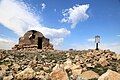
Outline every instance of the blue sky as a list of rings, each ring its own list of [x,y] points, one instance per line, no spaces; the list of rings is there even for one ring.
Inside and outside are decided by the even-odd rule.
[[[94,43],[94,36],[96,35],[100,35],[101,39],[100,48],[109,49],[116,52],[120,52],[120,0],[0,0],[0,44],[0,48],[10,48],[14,44],[18,42],[18,38],[24,34],[27,30],[34,29],[39,31],[43,33],[46,37],[50,38],[56,49],[67,49],[71,48],[78,49],[85,49],[94,48],[95,44]],[[9,45],[8,44],[7,40],[8,42],[9,40]],[[8,46],[10,47],[6,47],[6,46]]]

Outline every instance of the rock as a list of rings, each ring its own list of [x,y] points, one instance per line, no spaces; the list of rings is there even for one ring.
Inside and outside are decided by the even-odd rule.
[[[37,65],[37,61],[36,60],[37,56],[35,56],[33,60],[29,62],[28,66],[33,68],[34,67],[38,66]]]
[[[120,54],[116,54],[117,60],[120,60]]]
[[[111,70],[107,70],[107,72],[101,75],[98,79],[99,80],[120,80],[120,74],[116,72]]]
[[[14,78],[22,80],[25,79],[31,79],[35,77],[35,73],[33,69],[29,67],[27,68],[23,71],[22,71],[14,76],[16,77]]]
[[[3,80],[3,76],[0,75],[0,80]]]
[[[10,76],[6,76],[2,79],[5,80],[12,80],[13,78],[13,76],[11,74]]]
[[[70,69],[72,66],[72,61],[69,57],[66,62],[64,63],[64,67],[65,71],[66,69]]]
[[[20,65],[15,63],[14,63],[12,67],[16,69],[20,68]]]
[[[14,56],[9,56],[10,59],[14,59]]]
[[[53,71],[60,69],[60,65],[58,64],[57,63],[55,67],[53,67]]]
[[[81,68],[79,64],[73,64],[71,67],[72,70],[77,69],[81,69]]]
[[[9,61],[11,59],[7,57],[7,58],[4,59],[4,61]]]
[[[81,74],[82,70],[83,69],[74,69],[73,71],[72,69],[72,74],[73,76],[77,76]]]
[[[94,56],[92,55],[93,53],[92,52],[88,52],[86,55],[88,58]]]
[[[2,71],[3,70],[7,70],[8,68],[8,66],[4,65],[0,65]]]
[[[17,73],[19,68],[20,68],[20,65],[19,65],[15,63],[14,63],[12,67],[12,68],[15,72],[16,73]]]
[[[0,76],[2,76],[6,74],[6,71],[4,70],[0,70]]]
[[[98,78],[100,76],[98,74],[93,71],[89,70],[91,71],[86,71],[81,74],[80,76],[85,79],[86,79]]]
[[[43,71],[39,71],[41,72],[36,72],[36,78],[39,79],[45,80],[45,72]]]
[[[98,62],[98,63],[102,65],[103,67],[108,65],[108,62],[105,57],[101,57]]]
[[[0,65],[0,75],[2,75],[2,76],[6,74],[6,70],[8,69],[8,66],[4,65]]]
[[[76,55],[75,58],[76,61],[79,61],[80,59],[79,55]]]
[[[76,80],[87,80],[82,78],[83,77],[77,76]]]
[[[4,59],[5,58],[5,54],[1,53],[0,54],[0,60]]]
[[[44,71],[48,71],[50,68],[46,66],[44,66],[43,69]]]
[[[51,80],[69,80],[67,75],[66,71],[65,71],[61,69],[57,70],[54,70],[54,71],[50,73]]]
[[[82,70],[82,69],[79,64],[73,64],[71,68],[73,77],[75,77],[81,74]]]
[[[87,68],[88,67],[94,68],[95,66],[90,63],[86,64]]]
[[[67,58],[69,58],[70,57],[70,53],[66,53]]]

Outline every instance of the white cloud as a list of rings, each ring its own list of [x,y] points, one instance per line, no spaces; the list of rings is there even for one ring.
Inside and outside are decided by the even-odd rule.
[[[29,9],[31,8],[24,3],[25,2],[21,2],[14,0],[2,0],[0,3],[0,24],[5,25],[3,26],[11,30],[19,36],[21,36],[27,31],[32,29],[35,30],[42,32],[45,36],[51,39],[51,41],[54,41],[54,38],[56,41],[56,38],[60,39],[66,37],[69,33],[70,35],[70,31],[66,30],[68,29],[62,28],[60,29],[48,28],[39,23],[40,20],[38,15],[37,17],[34,12]]]
[[[75,26],[76,26],[78,22],[83,21],[89,18],[89,15],[85,12],[88,10],[89,6],[89,4],[85,4],[87,5],[78,5],[71,7],[73,8],[66,9],[62,12],[63,16],[64,16],[62,20],[61,21],[61,22],[65,22],[66,24],[66,22],[72,24],[71,27],[71,28],[75,28]]]
[[[55,47],[60,49],[60,48],[62,45],[64,38],[57,38],[52,41],[54,43]]]
[[[11,49],[15,44],[15,42],[9,39],[0,37],[0,49]]]
[[[42,12],[46,7],[46,4],[44,3],[41,4],[42,8]]]
[[[111,43],[107,44],[100,44],[100,48],[103,49],[109,49],[115,52],[120,54],[120,43]]]
[[[116,36],[120,37],[120,34],[116,35]]]
[[[91,38],[86,41],[90,42],[95,42],[95,39],[93,38]]]
[[[58,10],[54,9],[55,12]]]

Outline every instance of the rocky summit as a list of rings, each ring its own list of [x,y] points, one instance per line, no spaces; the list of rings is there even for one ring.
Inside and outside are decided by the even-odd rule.
[[[109,50],[96,50],[90,49],[88,50],[81,50],[83,51],[77,50],[70,50],[66,51],[54,50],[29,50],[31,51],[25,50],[0,50],[0,80],[120,80],[120,54],[118,54]]]

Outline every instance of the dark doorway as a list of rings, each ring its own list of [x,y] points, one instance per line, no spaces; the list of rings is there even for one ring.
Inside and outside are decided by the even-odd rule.
[[[42,38],[40,37],[38,37],[38,49],[42,49]]]

